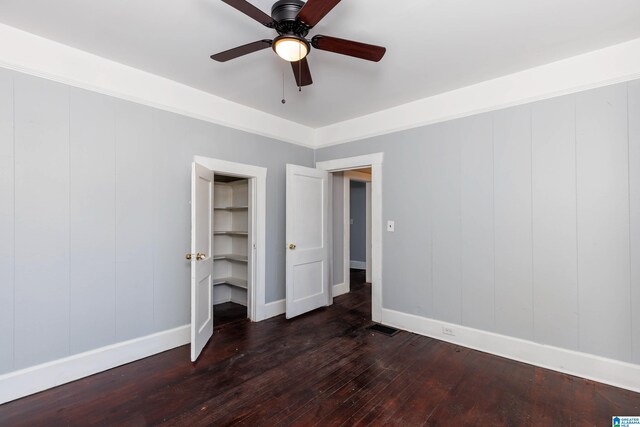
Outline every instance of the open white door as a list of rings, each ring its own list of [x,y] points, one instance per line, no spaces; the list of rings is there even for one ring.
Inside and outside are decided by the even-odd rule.
[[[329,209],[328,172],[322,170],[287,164],[286,182],[286,237],[287,241],[286,270],[286,317],[290,318],[329,304],[329,298],[328,219]]]
[[[213,235],[212,222],[213,206],[214,172],[196,163],[193,163],[192,172],[192,196],[191,200],[192,222],[191,254],[186,255],[191,261],[191,361],[195,361],[213,333]]]

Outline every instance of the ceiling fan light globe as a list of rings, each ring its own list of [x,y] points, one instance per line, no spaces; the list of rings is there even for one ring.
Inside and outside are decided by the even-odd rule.
[[[293,37],[283,37],[275,40],[273,50],[283,59],[289,62],[296,62],[301,60],[306,57],[309,52],[309,47],[306,41]]]

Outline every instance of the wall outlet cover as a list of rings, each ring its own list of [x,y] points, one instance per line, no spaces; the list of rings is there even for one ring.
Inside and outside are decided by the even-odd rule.
[[[455,335],[453,328],[447,327],[442,327],[442,330],[443,334],[452,336],[456,336]]]

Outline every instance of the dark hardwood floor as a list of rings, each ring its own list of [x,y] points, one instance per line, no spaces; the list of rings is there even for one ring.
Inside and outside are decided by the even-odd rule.
[[[217,327],[214,336],[196,364],[189,363],[189,347],[185,346],[38,394],[0,406],[0,426],[66,426],[114,425],[121,426],[165,425],[193,426],[198,425],[313,425],[504,426],[609,426],[613,415],[640,415],[640,394],[535,367],[406,332],[390,337],[370,331],[370,286],[362,283],[362,272],[356,272],[351,293],[336,298],[334,305],[288,321],[282,316],[258,323],[236,321]]]
[[[238,322],[248,322],[247,311],[247,307],[232,302],[225,303],[214,305],[214,325],[218,327]]]

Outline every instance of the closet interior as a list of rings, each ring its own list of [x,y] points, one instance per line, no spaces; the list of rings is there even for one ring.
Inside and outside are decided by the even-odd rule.
[[[251,285],[251,260],[249,256],[252,243],[250,237],[250,217],[251,208],[249,204],[250,199],[249,179],[215,174],[213,225],[214,233],[213,243],[214,247],[214,316],[218,319],[218,324],[248,317],[247,309],[249,296],[248,292]]]

